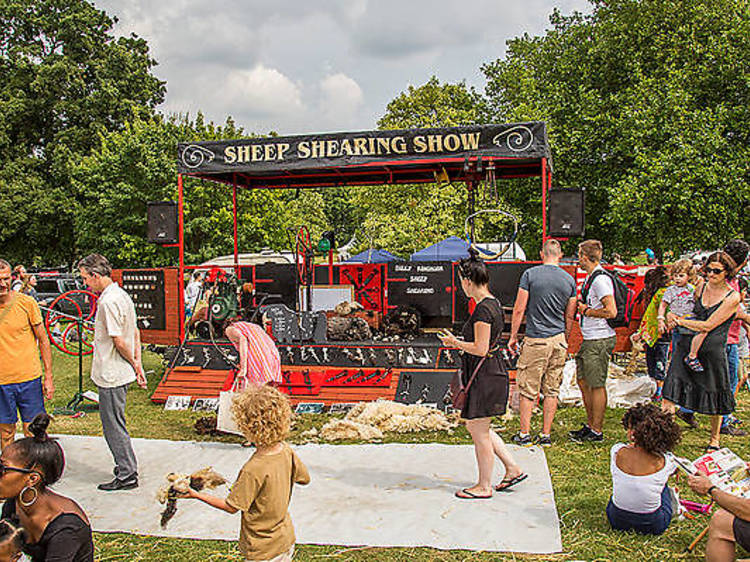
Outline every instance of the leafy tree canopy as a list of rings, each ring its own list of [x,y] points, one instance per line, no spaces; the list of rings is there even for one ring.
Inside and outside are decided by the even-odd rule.
[[[40,253],[47,262],[68,260],[75,247],[73,224],[80,200],[70,181],[70,167],[96,148],[102,134],[122,129],[129,120],[148,117],[164,97],[165,85],[150,73],[155,61],[150,58],[146,41],[135,36],[115,39],[111,33],[114,20],[85,0],[9,0],[0,3],[0,161],[4,164],[0,176],[0,211],[7,211],[11,223],[0,235],[0,242],[9,258],[26,260]]]

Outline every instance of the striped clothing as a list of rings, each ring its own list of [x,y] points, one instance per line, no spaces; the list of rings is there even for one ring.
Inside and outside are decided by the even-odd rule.
[[[246,360],[247,376],[250,383],[260,385],[272,382],[281,382],[281,364],[278,350],[272,338],[257,324],[246,322],[236,322],[231,325],[240,332],[247,342],[248,352]],[[238,344],[234,344],[238,351]]]

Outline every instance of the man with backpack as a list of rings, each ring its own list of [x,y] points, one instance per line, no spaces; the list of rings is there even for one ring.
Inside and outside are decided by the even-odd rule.
[[[586,240],[578,246],[579,266],[587,272],[581,293],[581,299],[578,303],[578,310],[583,341],[576,357],[577,381],[581,390],[587,417],[587,421],[580,430],[570,432],[570,439],[580,442],[597,442],[603,440],[603,422],[607,403],[606,382],[610,357],[614,350],[617,335],[607,319],[615,319],[618,315],[618,308],[615,298],[615,283],[610,275],[601,267],[602,245],[599,240]]]

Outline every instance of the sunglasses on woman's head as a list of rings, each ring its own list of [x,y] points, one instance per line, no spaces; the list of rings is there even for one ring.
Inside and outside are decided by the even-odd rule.
[[[707,267],[706,270],[707,273],[712,274],[718,275],[726,271],[722,268],[713,268]]]
[[[0,477],[5,476],[6,472],[11,471],[29,474],[37,471],[30,469],[20,468],[8,466],[4,462],[0,461]]]

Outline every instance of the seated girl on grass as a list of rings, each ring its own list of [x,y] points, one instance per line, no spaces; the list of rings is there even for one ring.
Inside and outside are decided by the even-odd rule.
[[[622,423],[627,431],[629,443],[616,443],[611,450],[612,496],[606,508],[607,516],[612,529],[659,535],[666,530],[672,518],[672,507],[670,491],[667,486],[667,480],[676,471],[676,465],[668,454],[680,440],[680,430],[671,414],[665,413],[652,404],[642,404],[631,407],[623,416]]]
[[[248,441],[254,442],[257,449],[241,470],[227,497],[222,498],[189,489],[184,496],[201,500],[211,506],[231,513],[242,512],[239,545],[240,551],[246,560],[272,560],[276,562],[291,560],[294,552],[295,538],[294,530],[288,510],[293,484],[309,484],[310,478],[307,468],[284,440],[290,430],[291,408],[287,397],[272,387],[268,385],[250,388],[234,399],[232,411],[238,426]]]

